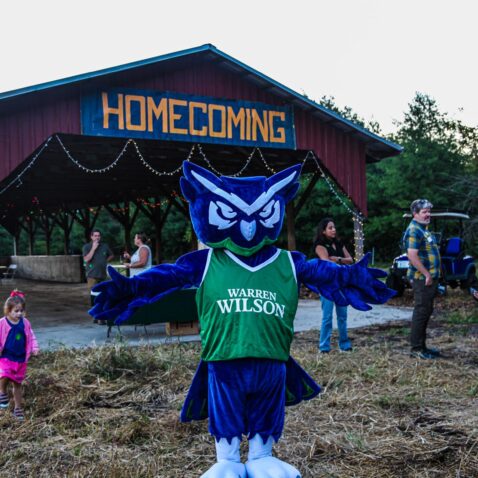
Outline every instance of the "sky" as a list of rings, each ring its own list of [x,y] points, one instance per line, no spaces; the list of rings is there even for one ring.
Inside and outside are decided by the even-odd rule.
[[[471,126],[478,126],[478,67],[476,58],[478,46],[478,2],[471,0],[304,0],[199,0],[131,0],[19,0],[2,2],[0,38],[1,49],[0,92],[7,91],[211,43],[227,54],[294,90],[316,101],[325,96],[333,96],[339,107],[349,106],[367,121],[377,121],[385,134],[395,131],[416,92],[426,93],[437,101],[439,109]]]

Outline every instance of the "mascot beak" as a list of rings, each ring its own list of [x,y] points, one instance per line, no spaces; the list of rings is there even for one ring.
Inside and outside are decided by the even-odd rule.
[[[240,229],[243,236],[247,241],[251,241],[254,236],[256,231],[256,221],[254,220],[250,222],[245,221],[241,219],[240,225]]]

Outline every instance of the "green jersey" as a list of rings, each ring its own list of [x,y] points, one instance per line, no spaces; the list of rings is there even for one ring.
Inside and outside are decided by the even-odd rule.
[[[293,324],[298,304],[298,289],[292,257],[288,251],[278,249],[272,257],[259,266],[253,267],[247,265],[229,251],[224,249],[210,249],[202,283],[199,288],[196,297],[201,328],[202,358],[206,361],[217,361],[251,357],[276,359],[286,361],[289,356],[290,345],[293,337]]]

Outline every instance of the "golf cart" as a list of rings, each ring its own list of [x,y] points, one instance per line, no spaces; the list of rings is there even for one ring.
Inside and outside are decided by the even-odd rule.
[[[472,256],[465,254],[465,247],[463,239],[463,222],[470,219],[466,213],[443,210],[436,210],[431,213],[431,220],[429,229],[435,237],[436,241],[440,248],[442,267],[441,289],[445,292],[447,287],[455,288],[459,286],[463,289],[467,289],[476,283],[476,267]],[[407,273],[409,261],[405,250],[400,256],[395,257],[389,271],[386,281],[387,286],[397,291],[397,296],[403,295],[405,288],[412,286],[407,278]],[[411,213],[406,213],[402,216],[409,221],[412,217]],[[400,247],[403,251],[403,243]]]

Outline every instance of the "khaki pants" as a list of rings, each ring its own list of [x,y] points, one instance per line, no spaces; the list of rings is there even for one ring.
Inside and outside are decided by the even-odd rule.
[[[429,286],[425,286],[425,279],[413,280],[412,286],[414,294],[414,307],[411,324],[411,351],[425,351],[426,347],[426,331],[429,319],[433,312],[434,301],[437,291],[438,283],[438,279],[433,279],[433,284]]]
[[[87,280],[87,285],[90,290],[96,285],[104,281],[106,279],[102,278],[96,278],[88,277]]]

